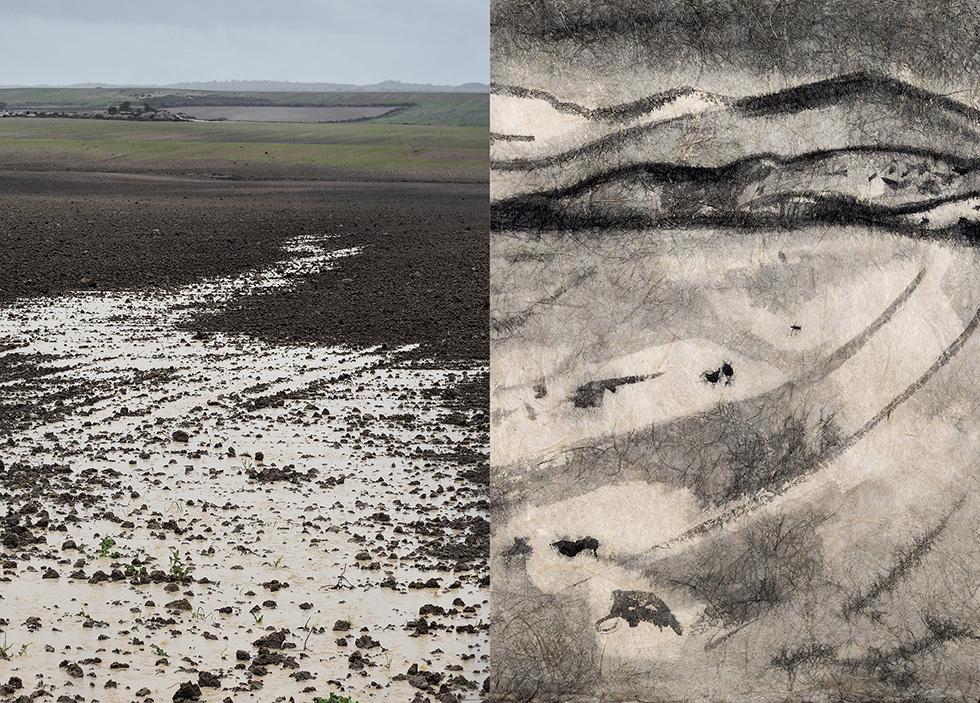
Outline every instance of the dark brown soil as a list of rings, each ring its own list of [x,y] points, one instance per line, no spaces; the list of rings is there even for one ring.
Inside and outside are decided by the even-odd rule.
[[[341,211],[346,215],[337,247],[362,247],[362,254],[339,260],[333,269],[304,279],[291,291],[273,296],[259,295],[244,299],[221,315],[200,321],[206,329],[225,331],[243,328],[268,340],[364,347],[379,345],[392,347],[418,343],[422,346],[411,358],[436,358],[440,363],[488,360],[488,246],[486,232],[488,192],[482,187],[434,184],[416,188],[408,197],[389,186],[385,195],[377,194],[365,210],[360,199],[346,201]]]
[[[224,313],[199,317],[196,330],[251,334],[273,342],[319,343],[352,347],[422,345],[412,356],[463,365],[488,359],[488,193],[486,184],[261,180],[263,173],[252,172],[248,181],[210,179],[198,176],[86,173],[58,171],[0,172],[0,211],[4,212],[0,238],[0,306],[22,297],[86,290],[136,290],[185,284],[205,277],[232,275],[285,258],[280,248],[285,240],[300,235],[329,235],[337,248],[362,247],[362,254],[339,261],[334,270],[298,278],[293,291],[245,298],[234,302]]]

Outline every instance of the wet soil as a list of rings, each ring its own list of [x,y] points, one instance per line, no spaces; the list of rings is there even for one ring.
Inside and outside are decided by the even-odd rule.
[[[317,343],[355,347],[420,344],[413,356],[457,363],[488,359],[487,185],[463,183],[351,183],[316,181],[234,181],[162,175],[0,172],[4,277],[0,282],[0,304],[18,297],[90,290],[118,290],[187,284],[206,276],[230,275],[271,263],[281,256],[282,242],[296,236],[316,236],[332,240],[334,249],[360,247],[360,255],[346,258],[333,268],[297,278],[290,290],[274,297],[258,294],[231,301],[223,312],[193,321],[198,330],[253,334],[270,341]]]
[[[435,358],[450,363],[486,361],[489,355],[488,328],[488,246],[485,232],[487,192],[483,188],[470,186],[451,189],[442,186],[410,192],[405,200],[376,199],[370,213],[353,211],[343,220],[328,224],[338,247],[361,247],[360,255],[340,259],[334,267],[306,278],[289,291],[276,296],[253,295],[235,302],[221,314],[198,322],[201,327],[218,332],[244,328],[267,340],[359,346],[422,344],[410,357],[417,359]]]
[[[487,680],[488,416],[486,357],[486,186],[469,184],[272,181],[241,182],[166,174],[86,174],[36,171],[0,174],[0,264],[0,633],[0,696],[74,701],[309,700],[336,692],[356,700],[481,701]]]

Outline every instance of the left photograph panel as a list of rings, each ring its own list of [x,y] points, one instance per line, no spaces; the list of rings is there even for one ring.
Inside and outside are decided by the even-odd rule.
[[[485,700],[488,683],[489,508],[488,287],[489,0],[287,1],[272,5],[178,0],[159,7],[100,0],[79,5],[28,3],[0,8],[0,44],[12,59],[0,67],[0,695],[16,700],[128,703],[136,701],[456,702]]]

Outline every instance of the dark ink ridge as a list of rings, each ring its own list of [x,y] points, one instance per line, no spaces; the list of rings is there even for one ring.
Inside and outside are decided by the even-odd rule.
[[[667,162],[640,162],[598,171],[569,186],[498,200],[497,203],[505,203],[514,199],[534,196],[548,198],[573,197],[597,185],[624,180],[632,176],[640,176],[655,184],[678,184],[711,185],[745,175],[768,175],[775,166],[811,166],[831,157],[854,154],[872,154],[897,157],[908,156],[931,159],[949,164],[961,176],[980,167],[980,159],[963,158],[955,155],[922,148],[893,145],[867,145],[814,151],[788,157],[767,153],[751,155],[719,167],[686,165]]]
[[[794,165],[798,163],[805,163],[807,159],[816,159],[846,153],[891,153],[941,159],[957,169],[973,169],[980,163],[980,159],[964,157],[954,154],[911,145],[895,144],[869,144],[818,150],[790,156],[767,152],[752,155],[726,165],[716,167],[678,164],[667,162],[656,162],[659,166],[713,171],[723,170],[739,163],[772,161],[781,165]],[[635,135],[671,122],[690,119],[685,115],[650,124],[644,124],[616,133],[607,135],[588,143],[565,152],[536,159],[490,160],[491,169],[502,171],[530,171],[564,164],[584,155],[596,158],[601,164],[601,155],[606,151],[622,148]],[[621,167],[625,169],[635,166],[649,165],[648,161]]]
[[[771,660],[771,666],[791,673],[801,666],[836,660],[839,649],[839,645],[830,645],[812,642],[790,650],[784,647]]]
[[[807,222],[880,225],[895,229],[923,229],[903,224],[898,218],[929,210],[941,205],[963,201],[980,196],[976,190],[893,205],[867,203],[851,195],[818,191],[788,191],[755,198],[752,204],[778,207],[792,203],[793,214],[758,212],[741,209],[724,209],[724,199],[765,178],[780,166],[813,166],[825,159],[844,154],[861,153],[928,158],[947,164],[963,177],[980,167],[980,159],[966,159],[925,149],[903,149],[891,146],[871,146],[817,151],[785,158],[768,154],[752,156],[720,167],[687,166],[668,163],[639,163],[596,172],[569,186],[497,200],[491,204],[491,230],[550,230],[613,227],[733,226],[747,228],[794,225]],[[634,184],[643,182],[655,186],[702,189],[716,211],[710,214],[665,210],[660,213],[645,213],[611,205],[598,212],[583,213],[574,211],[567,201],[600,186],[620,183]],[[687,194],[686,204],[696,206],[710,203],[698,201],[694,194]]]
[[[591,120],[610,121],[630,119],[643,115],[674,101],[679,98],[699,92],[694,88],[687,86],[658,93],[630,102],[612,106],[589,108],[573,102],[561,100],[556,96],[543,90],[491,83],[491,94],[523,98],[539,99],[547,102],[558,112],[583,116]],[[732,103],[732,99],[728,97],[704,93],[721,102]]]
[[[916,567],[931,549],[936,540],[940,537],[953,515],[965,504],[966,496],[964,495],[954,503],[952,507],[935,526],[920,537],[913,541],[912,545],[901,555],[887,573],[875,581],[866,593],[859,594],[843,606],[842,613],[845,617],[865,609],[881,595],[892,591],[904,577]]]
[[[975,122],[980,122],[980,111],[949,97],[913,85],[877,71],[859,71],[784,89],[773,93],[742,98],[734,101],[735,109],[747,115],[776,115],[828,107],[844,99],[871,95],[887,100],[906,99],[921,103],[930,103],[945,110],[954,112]]]
[[[752,165],[765,165],[769,163],[782,166],[808,165],[830,157],[852,154],[875,154],[929,158],[945,162],[962,175],[980,166],[980,158],[970,158],[927,148],[900,144],[870,144],[817,150],[789,156],[768,152],[753,154],[721,166],[704,166],[680,164],[669,162],[639,162],[599,171],[570,186],[541,192],[545,194],[562,192],[574,189],[594,178],[598,178],[606,174],[629,173],[635,169],[641,172],[649,170],[653,173],[660,173],[670,181],[677,180],[687,174],[719,174],[725,174],[732,170]],[[529,171],[553,165],[542,161],[558,158],[562,155],[537,160],[491,161],[491,168],[507,171]],[[621,140],[628,131],[614,135],[610,135],[590,144],[612,139]],[[698,177],[707,180],[707,175]],[[587,149],[588,145],[578,149]]]
[[[606,212],[598,214],[567,213],[545,200],[532,196],[491,212],[491,231],[519,230],[536,232],[615,229],[629,230],[705,228],[729,228],[749,231],[792,229],[815,224],[846,226],[859,225],[874,227],[897,234],[926,239],[956,240],[966,245],[980,245],[980,223],[962,218],[955,224],[940,228],[930,228],[901,221],[901,216],[924,212],[936,206],[980,197],[980,190],[962,194],[894,207],[864,203],[850,196],[835,194],[790,193],[765,201],[771,204],[792,203],[799,206],[793,215],[739,211],[702,214],[666,213],[660,217],[640,213],[624,213]],[[805,209],[800,199],[807,199]]]
[[[737,99],[726,96],[710,94],[712,99],[730,106],[734,114],[746,117],[780,116],[829,107],[843,103],[846,99],[870,98],[886,104],[899,106],[912,104],[937,108],[939,112],[953,113],[968,120],[975,126],[980,126],[980,111],[950,98],[880,74],[861,72],[792,87],[770,94]],[[692,115],[680,115],[653,123],[637,125],[614,134],[609,134],[567,151],[534,159],[491,160],[491,169],[511,171],[526,171],[563,164],[583,155],[598,157],[605,151],[624,146],[631,139],[675,121],[691,121]],[[549,102],[567,112],[589,116],[593,114],[602,115],[601,119],[627,119],[644,114],[681,96],[696,92],[690,88],[682,88],[623,105],[592,110],[558,100],[552,96]],[[529,96],[548,99],[548,94],[529,90]]]
[[[772,93],[741,97],[699,91],[689,85],[657,93],[631,102],[605,107],[589,108],[574,102],[562,100],[547,91],[511,85],[491,83],[491,94],[545,100],[556,110],[568,114],[575,114],[594,120],[609,120],[634,118],[659,108],[681,97],[701,93],[722,104],[728,105],[744,115],[757,116],[785,114],[830,106],[844,99],[871,95],[889,100],[900,97],[923,103],[931,103],[941,108],[961,115],[975,122],[980,122],[980,110],[941,94],[935,93],[877,71],[863,70],[785,88]]]
[[[907,688],[916,682],[917,675],[900,664],[946,643],[962,640],[977,640],[977,634],[968,626],[929,614],[923,614],[922,619],[927,631],[921,635],[915,635],[891,649],[869,647],[867,654],[861,657],[838,658],[840,647],[836,645],[811,642],[791,650],[784,647],[770,660],[770,666],[794,675],[797,669],[821,663],[853,670],[859,670],[872,675],[880,681],[887,681]]]
[[[494,132],[490,132],[490,142],[500,141],[513,142],[531,142],[535,141],[535,137],[532,135],[521,135],[505,134]]]
[[[906,688],[918,681],[915,673],[897,665],[946,643],[967,639],[974,640],[978,639],[974,630],[967,626],[957,623],[952,620],[926,613],[921,617],[928,631],[921,635],[911,634],[910,638],[891,649],[869,648],[866,656],[833,660],[844,668],[862,670],[873,675],[881,681],[888,681]]]

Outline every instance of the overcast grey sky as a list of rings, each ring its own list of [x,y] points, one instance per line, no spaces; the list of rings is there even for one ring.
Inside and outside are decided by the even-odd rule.
[[[669,77],[658,89],[688,84],[728,94],[739,89],[730,78],[739,73],[747,90],[763,90],[860,70],[874,70],[980,106],[980,0],[602,0],[493,0],[494,80],[527,83],[526,72],[542,65],[567,83],[572,75],[584,85],[606,81],[622,82],[624,73],[648,72]]]
[[[389,80],[415,83],[454,84],[489,81],[489,0],[156,0],[0,0],[0,85],[64,85],[77,83],[148,84],[218,80],[275,80],[367,84]]]

